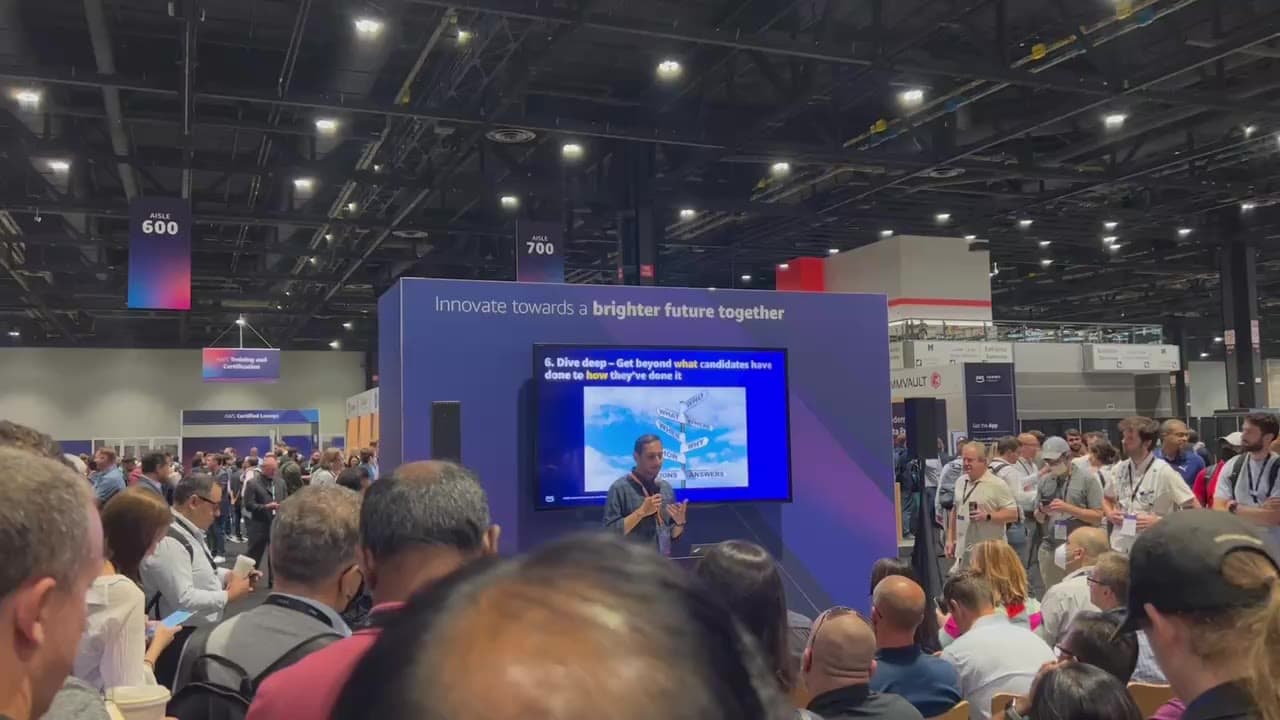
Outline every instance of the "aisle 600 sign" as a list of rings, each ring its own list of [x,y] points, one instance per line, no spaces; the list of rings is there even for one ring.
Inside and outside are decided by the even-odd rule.
[[[563,228],[560,222],[520,221],[517,230],[517,280],[528,282],[564,282]]]
[[[190,285],[191,269],[191,209],[188,202],[179,198],[144,197],[135,199],[130,205],[130,227],[128,307],[135,308],[174,310],[189,310],[191,299]]]

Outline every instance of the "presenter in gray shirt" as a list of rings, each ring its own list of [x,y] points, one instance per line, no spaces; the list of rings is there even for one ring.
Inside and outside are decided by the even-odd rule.
[[[665,554],[669,554],[670,540],[678,539],[684,532],[686,521],[687,501],[677,503],[671,485],[658,477],[664,461],[662,440],[651,434],[642,436],[635,441],[633,453],[635,462],[633,470],[613,483],[609,490],[603,520],[605,527],[615,530],[629,539],[657,546]],[[663,535],[667,536],[666,547],[663,546]]]

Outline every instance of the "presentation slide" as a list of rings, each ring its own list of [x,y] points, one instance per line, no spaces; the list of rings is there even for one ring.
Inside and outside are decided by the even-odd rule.
[[[679,499],[695,502],[790,501],[790,476],[786,352],[778,349],[730,349],[539,345],[534,347],[537,427],[537,506],[543,509],[602,504],[611,485],[632,470],[634,445],[639,437],[654,436],[661,442],[664,461],[659,477],[671,485]]]

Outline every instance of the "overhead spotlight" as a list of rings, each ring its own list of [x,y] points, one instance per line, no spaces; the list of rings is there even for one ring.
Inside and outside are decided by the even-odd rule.
[[[362,35],[371,36],[379,34],[383,28],[383,22],[374,18],[364,17],[355,19],[354,24],[356,31]]]
[[[49,169],[55,172],[65,172],[69,171],[71,165],[69,161],[60,159],[56,159],[52,160],[48,160],[47,165]]]
[[[470,42],[474,38],[474,33],[468,30],[462,29],[457,30],[457,43],[460,45],[464,45]]]
[[[924,90],[919,88],[913,88],[902,92],[898,96],[899,102],[906,106],[917,106],[923,103],[925,95]]]
[[[749,274],[745,274],[741,275],[740,280],[745,283],[747,282],[751,282],[752,278],[753,277]]]
[[[977,240],[977,236],[973,234],[968,234],[963,237],[967,241],[972,242]]]
[[[346,204],[346,209],[348,213],[355,213],[358,209],[358,205],[355,201],[351,201]]]
[[[331,242],[334,238],[333,233],[325,233],[324,235],[324,239]]]
[[[1043,248],[1047,248],[1051,245],[1051,241],[1047,240],[1041,240],[1043,241],[1039,241],[1039,247]]]
[[[314,179],[309,177],[302,177],[293,179],[293,183],[296,190],[303,191],[311,191],[314,187]]]
[[[784,161],[781,161],[771,164],[770,171],[773,176],[778,177],[785,176],[791,172],[791,167],[790,163]]]
[[[1243,128],[1243,133],[1245,138],[1247,139],[1251,137],[1256,133],[1257,129],[1257,125],[1248,125]]]
[[[828,255],[836,255],[840,253],[840,249],[836,248],[829,248],[827,252],[828,252]]]
[[[884,238],[888,238],[894,236],[894,231],[891,229],[884,229],[879,232],[880,237]]]
[[[314,265],[318,264],[318,258],[314,256],[312,256],[307,260],[310,264]]]
[[[935,215],[935,221],[940,224],[945,224],[951,220],[951,214],[948,212],[940,212]]]
[[[348,321],[343,323],[342,322],[342,326],[345,330],[349,330],[348,331],[353,329],[353,323]]]
[[[1035,220],[1029,219],[1018,219],[1018,225],[1021,229],[1025,229],[1030,228],[1033,224]]]
[[[1113,243],[1107,246],[1108,251],[1113,252],[1118,252],[1121,248],[1123,246],[1119,243]]]
[[[665,59],[658,64],[656,69],[657,75],[660,79],[667,81],[671,81],[679,78],[683,72],[683,67],[679,61],[672,59]]]
[[[20,89],[13,92],[14,99],[24,108],[33,108],[39,105],[42,99],[42,92],[32,89]]]
[[[777,269],[780,271],[786,271],[790,269],[789,263],[783,263],[777,264]]]
[[[1223,337],[1221,336],[1216,336],[1212,339],[1214,343],[1222,343],[1223,341]]]
[[[1127,119],[1127,114],[1121,113],[1111,113],[1103,117],[1104,126],[1108,129],[1117,129],[1123,126]]]
[[[683,208],[678,211],[678,216],[680,220],[688,221],[696,217],[697,211],[692,208]]]
[[[12,338],[18,338],[21,336],[21,332],[18,329],[8,330],[8,336]]]
[[[1054,260],[1047,258],[1040,260],[1040,264],[1044,267],[1050,266]]]
[[[1193,233],[1193,229],[1188,227],[1182,227],[1177,230],[1178,236],[1183,238],[1187,237]]]
[[[577,160],[583,157],[584,153],[584,149],[581,144],[569,142],[562,145],[562,157],[567,160]]]
[[[1104,229],[1108,231],[1112,231],[1116,230],[1119,224],[1117,221],[1107,221],[1103,223]]]
[[[1207,352],[1202,352],[1198,355],[1203,359],[1204,358],[1208,358],[1210,354]]]
[[[1105,236],[1102,238],[1102,242],[1109,245],[1114,243],[1119,240],[1118,236],[1112,235],[1108,236]]]
[[[336,339],[331,341],[328,345],[331,349],[337,350],[341,348],[341,342]]]
[[[1243,202],[1240,206],[1241,210],[1247,212],[1251,211],[1257,208],[1256,203],[1252,202]]]
[[[383,167],[381,164],[376,163],[372,165],[372,168],[373,172],[377,173],[382,171]]]
[[[315,121],[315,126],[318,132],[329,134],[334,133],[337,129],[339,124],[337,120],[333,118],[317,118]]]
[[[246,321],[242,315],[236,319],[235,324],[242,327],[246,325]]]
[[[519,200],[517,196],[513,195],[502,195],[499,200],[500,206],[505,209],[516,209],[519,205]]]

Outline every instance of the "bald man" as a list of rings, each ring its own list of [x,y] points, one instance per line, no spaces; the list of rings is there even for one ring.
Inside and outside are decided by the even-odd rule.
[[[1090,600],[1089,578],[1099,556],[1110,550],[1109,540],[1105,531],[1096,527],[1084,527],[1075,530],[1068,537],[1067,542],[1056,550],[1054,560],[1059,569],[1067,572],[1062,581],[1049,588],[1042,601],[1042,624],[1036,631],[1041,638],[1051,645],[1055,644],[1077,613],[1086,610],[1099,610]]]
[[[871,690],[902,696],[926,718],[943,714],[961,701],[957,673],[951,664],[922,650],[915,642],[914,635],[926,612],[925,591],[913,580],[899,576],[889,576],[874,588],[871,620],[877,645],[875,672],[870,683]]]
[[[922,714],[902,697],[871,690],[870,683],[876,669],[876,637],[871,626],[862,616],[847,608],[831,608],[815,621],[802,662],[802,673],[805,685],[813,695],[807,709],[827,720],[873,719],[878,720],[922,720]]]

